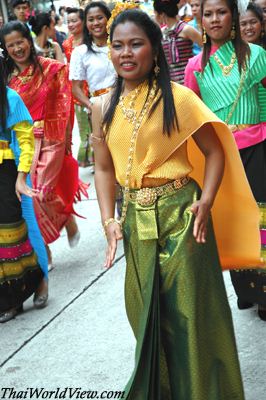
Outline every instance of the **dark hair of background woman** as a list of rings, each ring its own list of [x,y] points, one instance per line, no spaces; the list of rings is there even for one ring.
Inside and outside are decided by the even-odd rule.
[[[5,42],[5,36],[15,31],[21,33],[22,36],[27,39],[30,44],[31,49],[29,59],[30,63],[34,65],[34,70],[37,66],[42,72],[42,69],[37,57],[34,46],[32,38],[31,33],[27,25],[21,22],[16,20],[17,21],[11,21],[5,24],[1,30],[0,41],[2,45],[5,61],[7,73],[9,76],[13,72],[16,67],[16,65],[12,58],[8,56],[8,53],[6,49]]]
[[[172,17],[173,18],[177,16],[179,10],[178,9],[178,4],[180,0],[170,0],[166,1],[158,0],[154,0],[153,5],[154,9],[158,14],[165,13],[168,17]]]
[[[109,9],[106,4],[100,1],[93,1],[87,5],[84,11],[84,16],[83,35],[83,43],[87,45],[88,51],[95,52],[92,47],[93,39],[92,35],[89,32],[86,25],[87,17],[88,12],[93,8],[99,8],[103,12],[107,19],[108,21],[109,17],[110,19],[111,13]]]
[[[247,9],[247,11],[251,11],[259,21],[261,25],[262,29],[261,34],[261,38],[260,43],[263,48],[266,49],[266,40],[264,24],[264,20],[263,11],[261,7],[254,3],[249,3]]]
[[[0,59],[0,91],[1,95],[0,108],[0,125],[3,131],[6,127],[6,119],[9,107],[8,104],[7,96],[6,83],[7,85],[6,76],[6,71],[4,65],[4,60],[1,56]]]
[[[163,100],[163,127],[164,133],[167,133],[170,137],[171,129],[178,126],[177,118],[172,91],[168,66],[161,43],[162,35],[160,27],[150,19],[150,18],[146,13],[139,10],[126,10],[116,17],[110,29],[110,40],[112,43],[114,32],[117,26],[126,22],[132,22],[144,32],[148,38],[151,44],[154,53],[154,57],[157,56],[157,64],[161,70],[156,77],[157,85],[157,93],[160,88],[161,90],[161,94],[153,106],[150,113],[154,112],[160,101]],[[122,92],[123,78],[119,76],[118,77],[111,99],[110,104],[104,117],[103,123],[108,131],[114,116],[115,109],[119,101],[120,96]],[[151,90],[153,80],[155,76],[153,67],[148,77],[149,83],[149,90]]]
[[[66,11],[68,15],[73,13],[77,14],[80,20],[84,21],[84,10],[80,8],[74,7],[68,7],[66,10]]]
[[[235,39],[232,39],[232,43],[235,50],[236,55],[238,62],[239,72],[241,73],[242,69],[246,66],[247,59],[250,55],[250,50],[249,46],[246,42],[242,40],[240,30],[239,15],[237,3],[237,0],[224,0],[231,12],[232,18],[232,26],[234,23],[235,29]],[[203,73],[205,68],[209,61],[211,48],[211,42],[210,37],[206,34],[207,39],[207,43],[203,47],[202,64],[201,66]],[[201,5],[201,15],[204,16],[204,5],[207,0],[202,0]]]
[[[38,36],[41,32],[43,27],[48,26],[46,27],[50,27],[51,21],[52,23],[52,18],[50,14],[48,13],[43,13],[40,13],[35,16],[31,16],[29,19],[29,23],[31,26],[33,32]]]

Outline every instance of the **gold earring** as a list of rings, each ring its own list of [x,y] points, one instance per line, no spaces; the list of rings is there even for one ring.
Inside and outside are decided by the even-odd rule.
[[[206,44],[207,42],[207,37],[205,27],[203,27],[203,31],[202,40],[203,44]]]
[[[234,40],[236,36],[236,30],[235,23],[233,23],[230,36],[232,41],[233,40]]]
[[[160,68],[157,63],[157,58],[155,58],[155,62],[154,73],[156,77],[158,76],[160,72]]]

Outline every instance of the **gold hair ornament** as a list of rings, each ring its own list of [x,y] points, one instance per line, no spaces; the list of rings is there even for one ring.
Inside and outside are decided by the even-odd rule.
[[[106,28],[108,35],[107,44],[110,50],[111,47],[110,36],[109,37],[110,33],[111,25],[112,25],[116,17],[121,13],[126,10],[139,8],[139,5],[133,1],[128,1],[130,2],[116,2],[116,4],[111,13],[111,15],[107,23]],[[109,51],[108,57],[110,58],[110,53]]]

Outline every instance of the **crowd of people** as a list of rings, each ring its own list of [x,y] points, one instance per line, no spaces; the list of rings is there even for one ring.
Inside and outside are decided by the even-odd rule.
[[[0,106],[0,322],[7,322],[23,310],[23,302],[32,295],[35,308],[43,308],[48,303],[48,271],[54,267],[49,244],[60,238],[60,233],[65,227],[70,247],[77,245],[80,236],[73,203],[83,195],[87,196],[87,185],[79,180],[78,168],[93,166],[97,195],[107,243],[106,268],[112,267],[118,241],[123,239],[126,261],[125,301],[128,318],[136,339],[135,367],[126,389],[126,398],[134,400],[207,400],[244,399],[244,394],[231,315],[221,271],[229,268],[239,310],[257,305],[259,319],[266,321],[266,140],[266,0],[250,2],[243,0],[159,0],[139,2],[105,3],[101,1],[91,1],[83,8],[60,8],[60,17],[53,12],[31,13],[29,0],[13,0],[14,20],[4,23],[0,31],[0,88],[2,95]],[[72,133],[75,117],[79,127],[80,143],[77,160],[72,155]],[[118,186],[122,191],[122,205],[115,211]]]

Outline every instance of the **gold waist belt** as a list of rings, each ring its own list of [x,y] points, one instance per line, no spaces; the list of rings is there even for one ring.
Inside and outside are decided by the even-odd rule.
[[[101,89],[91,92],[90,91],[90,96],[93,97],[97,97],[104,94],[108,93],[111,89],[111,87],[106,87],[108,88]]]
[[[9,142],[7,141],[0,140],[0,150],[8,149],[9,147]]]
[[[138,190],[133,190],[129,192],[129,200],[134,201],[136,201],[139,205],[144,206],[149,206],[153,204],[154,204],[158,197],[160,197],[164,195],[169,194],[181,188],[187,184],[191,178],[187,177],[183,177],[174,181],[158,187],[150,187],[142,188]]]
[[[244,130],[252,126],[251,124],[239,124],[231,125],[229,124],[228,126],[232,133],[238,131]]]
[[[36,120],[38,121],[34,121],[33,126],[33,127],[38,129],[39,128],[44,128],[44,120]]]

